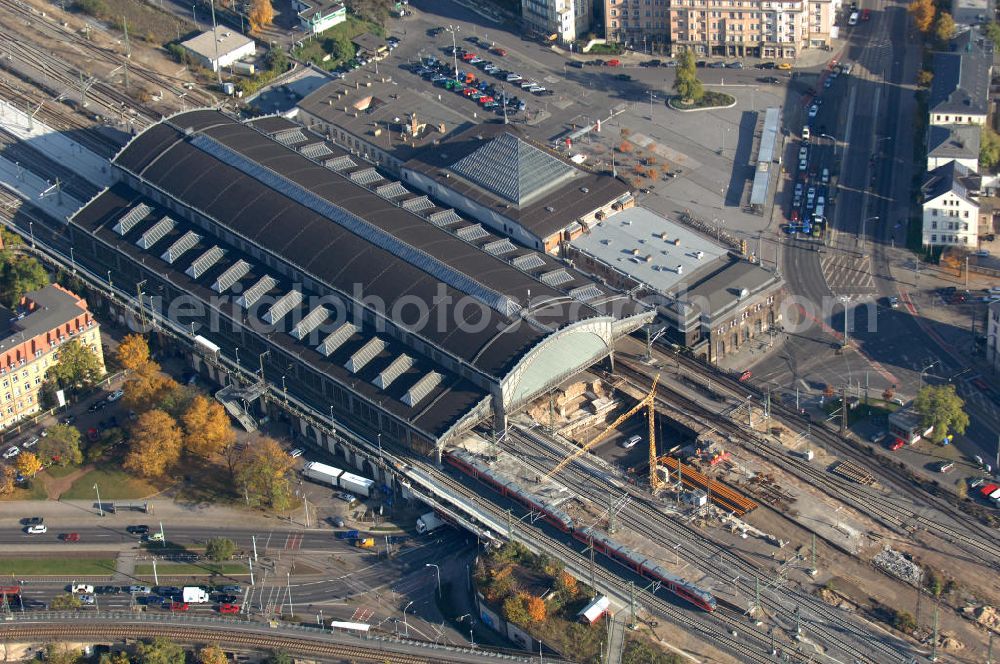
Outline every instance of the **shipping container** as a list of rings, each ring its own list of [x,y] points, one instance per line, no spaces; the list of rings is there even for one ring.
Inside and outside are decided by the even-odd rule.
[[[319,462],[308,462],[303,467],[302,474],[306,477],[321,483],[328,484],[335,487],[338,486],[338,478],[344,474],[342,470]]]
[[[373,480],[345,472],[339,476],[339,486],[343,489],[365,497],[369,497],[375,484]]]
[[[607,597],[602,595],[596,598],[580,611],[577,615],[580,622],[587,624],[593,624],[608,612],[610,603]]]
[[[235,72],[246,75],[255,75],[255,64],[240,61],[236,61],[238,62],[233,63],[233,68]]]

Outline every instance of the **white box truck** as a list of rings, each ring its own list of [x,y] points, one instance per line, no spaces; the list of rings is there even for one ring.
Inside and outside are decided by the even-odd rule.
[[[186,603],[205,603],[209,601],[209,593],[204,589],[200,587],[184,587],[182,590],[182,601]]]
[[[340,469],[318,462],[308,462],[303,467],[302,474],[306,477],[321,483],[328,484],[335,487],[338,486],[338,479],[344,472]]]
[[[366,497],[370,496],[375,484],[373,480],[345,472],[339,476],[339,484],[341,488],[352,493]]]
[[[426,534],[446,524],[446,522],[439,517],[433,512],[429,512],[417,518],[416,527],[418,534]]]

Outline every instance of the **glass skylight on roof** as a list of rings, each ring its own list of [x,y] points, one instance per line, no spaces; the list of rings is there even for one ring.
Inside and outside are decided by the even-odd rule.
[[[415,360],[408,355],[402,354],[396,358],[372,381],[374,385],[383,390],[390,386],[397,378],[411,368],[415,364]]]
[[[300,129],[296,128],[290,128],[272,134],[273,139],[287,146],[288,145],[305,142],[307,139]]]
[[[152,212],[152,208],[144,203],[141,203],[122,216],[122,217],[112,229],[122,237],[130,230]]]
[[[411,194],[400,182],[396,181],[377,187],[375,191],[378,195],[385,199],[390,200]]]
[[[367,342],[364,346],[354,353],[344,366],[353,373],[357,373],[387,347],[387,342],[378,337],[374,337]]]
[[[428,218],[428,220],[435,225],[441,227],[446,227],[463,221],[462,217],[457,214],[453,209],[448,209],[432,213]]]
[[[569,295],[575,299],[585,302],[604,295],[606,294],[598,287],[592,284],[588,284],[569,291]]]
[[[299,148],[300,153],[310,158],[317,159],[333,153],[329,146],[324,142],[317,142]]]
[[[353,336],[361,331],[361,328],[353,323],[345,322],[336,330],[330,334],[317,346],[316,351],[328,357],[344,344]]]
[[[323,165],[334,171],[341,172],[354,167],[358,165],[349,155],[342,155],[335,158],[326,160]]]
[[[443,375],[434,371],[432,371],[425,375],[402,396],[401,401],[412,408],[429,395],[443,380]]]
[[[512,265],[517,268],[524,271],[531,271],[539,268],[545,266],[545,262],[539,255],[532,253],[519,256],[515,258],[511,261]]]
[[[277,285],[277,280],[268,275],[264,275],[239,298],[238,304],[245,309],[249,309],[252,306]]]
[[[384,179],[374,167],[370,167],[350,173],[349,176],[351,180],[360,185],[367,186]]]
[[[556,287],[565,283],[573,281],[573,277],[564,269],[557,269],[543,274],[539,276],[540,280],[550,286]]]
[[[220,276],[212,287],[218,293],[223,293],[248,274],[251,266],[247,261],[241,259],[231,266]]]
[[[480,224],[476,224],[464,227],[457,230],[455,235],[468,242],[474,242],[485,238],[490,237],[490,233]]]
[[[503,133],[455,163],[449,168],[470,181],[518,206],[524,204],[535,195],[573,177],[577,170],[559,159],[509,133]]]
[[[485,244],[482,249],[493,256],[503,256],[517,250],[517,247],[508,238],[504,238]]]
[[[291,290],[275,302],[264,317],[266,323],[273,324],[285,317],[288,313],[302,302],[303,296],[301,291]]]
[[[161,259],[172,264],[182,255],[197,244],[202,237],[193,231],[188,231],[182,237],[178,239],[161,255]]]
[[[206,251],[190,265],[186,272],[190,276],[195,279],[199,278],[203,274],[222,258],[225,254],[225,250],[216,245]]]
[[[324,306],[320,306],[309,312],[293,329],[291,333],[295,338],[301,340],[330,317],[330,311]]]
[[[176,222],[169,217],[165,216],[144,233],[135,244],[145,250],[149,249],[174,229]]]
[[[434,205],[427,196],[422,196],[414,198],[402,202],[401,206],[405,209],[413,212],[417,212],[434,207]]]

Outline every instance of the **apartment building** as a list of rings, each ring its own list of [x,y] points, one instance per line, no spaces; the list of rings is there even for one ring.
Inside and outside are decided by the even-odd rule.
[[[993,50],[989,42],[975,31],[967,29],[952,39],[947,49],[934,53],[931,69],[933,76],[929,95],[928,108],[930,125],[957,125],[966,124],[985,125],[990,110],[989,87],[991,79],[993,60]]]
[[[842,1],[836,0],[605,0],[606,38],[638,50],[663,51],[675,54],[689,49],[700,55],[793,59],[805,48],[826,48],[836,35],[834,20]]]
[[[554,35],[559,42],[566,43],[585,38],[592,26],[593,16],[593,0],[521,0],[523,20],[528,27],[549,36]]]
[[[89,311],[85,300],[56,284],[26,294],[17,308],[12,310],[0,307],[0,399],[0,428],[5,428],[39,411],[39,394],[47,369],[58,362],[59,346],[72,339],[77,339],[95,352],[103,369],[104,364],[99,325]]]
[[[980,184],[980,177],[958,161],[952,160],[928,173],[923,183],[923,213],[922,244],[926,246],[937,246],[975,248],[978,241],[979,213],[978,191]]]

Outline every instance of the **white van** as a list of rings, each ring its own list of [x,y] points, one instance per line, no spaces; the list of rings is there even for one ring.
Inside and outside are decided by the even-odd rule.
[[[848,21],[848,26],[853,26],[857,25],[859,17],[859,12],[855,11],[850,14]]]

